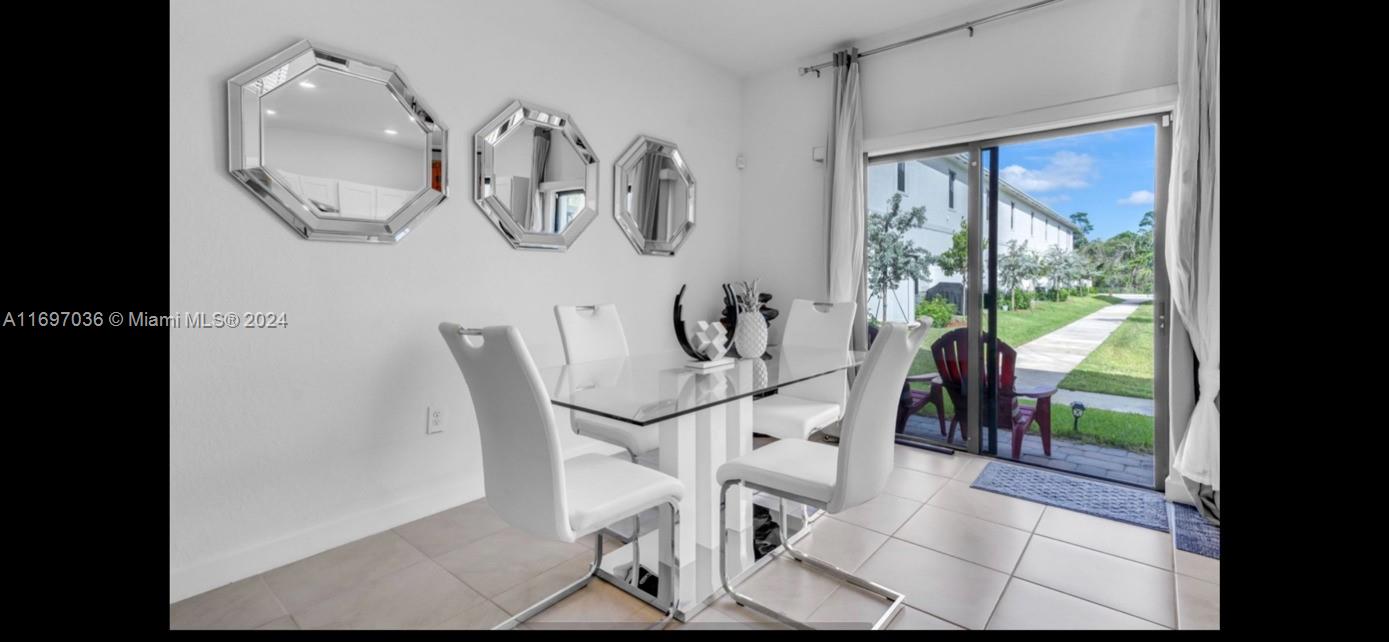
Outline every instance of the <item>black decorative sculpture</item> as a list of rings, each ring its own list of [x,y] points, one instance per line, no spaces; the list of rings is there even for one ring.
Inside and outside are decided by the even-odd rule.
[[[701,361],[708,361],[709,357],[696,351],[690,344],[686,333],[682,316],[682,308],[681,301],[687,285],[683,283],[680,290],[677,294],[674,301],[673,316],[674,329],[676,337],[682,349],[690,356],[696,360]]]

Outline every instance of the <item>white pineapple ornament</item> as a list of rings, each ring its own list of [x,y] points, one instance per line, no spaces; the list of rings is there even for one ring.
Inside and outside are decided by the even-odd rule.
[[[759,358],[767,351],[768,327],[765,319],[761,313],[760,291],[758,289],[758,279],[750,283],[743,281],[737,287],[738,291],[736,295],[738,311],[734,339],[734,344],[741,358]]]

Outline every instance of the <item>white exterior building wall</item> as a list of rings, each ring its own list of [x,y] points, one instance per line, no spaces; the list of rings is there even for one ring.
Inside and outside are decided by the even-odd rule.
[[[915,161],[869,165],[867,186],[867,206],[870,212],[887,212],[889,198],[903,187],[902,212],[917,207],[925,207],[926,224],[908,234],[910,241],[937,256],[949,249],[967,214],[969,193],[965,166],[945,157]],[[1052,247],[1074,248],[1073,231],[1040,208],[1028,202],[1029,198],[1011,186],[1000,183],[998,219],[999,250],[1004,251],[1010,241],[1025,242],[1030,250],[1043,253]],[[879,293],[869,292],[869,315],[884,316],[886,321],[903,321],[913,317],[917,300],[932,286],[944,282],[963,282],[963,274],[945,275],[939,266],[931,266],[929,280],[913,284],[909,279],[887,294],[887,309],[883,310]],[[954,201],[952,206],[948,187],[954,171]],[[899,184],[899,164],[903,170]]]

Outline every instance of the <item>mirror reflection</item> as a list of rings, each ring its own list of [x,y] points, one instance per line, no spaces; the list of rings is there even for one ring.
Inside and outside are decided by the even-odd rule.
[[[314,207],[317,217],[376,221],[389,219],[426,186],[426,134],[406,108],[380,83],[318,67],[271,91],[262,98],[263,164],[284,186]]]
[[[576,149],[561,135],[555,134],[552,129],[527,123],[510,130],[495,146],[495,193],[518,228],[526,232],[563,233],[584,208],[586,202],[585,191],[586,164]]]
[[[683,242],[694,223],[694,180],[677,147],[672,143],[642,136],[630,146],[618,162],[615,173],[619,198],[615,200],[616,218],[638,251],[645,254],[672,255]]]

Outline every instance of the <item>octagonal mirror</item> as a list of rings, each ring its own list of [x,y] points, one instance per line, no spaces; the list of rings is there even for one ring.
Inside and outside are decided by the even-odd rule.
[[[475,135],[475,201],[507,241],[517,248],[555,250],[564,251],[575,241],[595,216],[598,193],[598,159],[572,119],[566,113],[514,100]]]
[[[689,235],[695,223],[695,181],[676,144],[647,136],[639,136],[626,150],[615,165],[615,185],[614,214],[620,226],[640,254],[673,256]]]
[[[419,218],[447,197],[447,131],[394,68],[301,41],[228,81],[230,172],[304,238],[393,243],[404,237]]]

